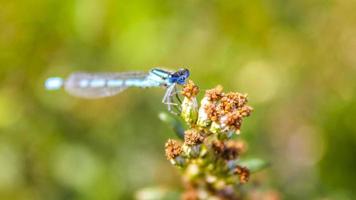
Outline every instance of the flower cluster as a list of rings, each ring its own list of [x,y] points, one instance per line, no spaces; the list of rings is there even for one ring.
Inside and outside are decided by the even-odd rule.
[[[243,118],[249,116],[252,111],[251,107],[247,106],[247,95],[234,92],[224,93],[222,87],[218,86],[211,90],[207,90],[199,105],[196,97],[199,91],[198,87],[191,81],[187,82],[182,91],[184,99],[181,105],[181,117],[188,125],[189,129],[184,132],[184,142],[169,139],[165,147],[167,159],[174,165],[181,168],[186,190],[182,199],[208,199],[212,198],[223,199],[239,199],[239,193],[236,189],[240,185],[246,183],[249,179],[250,171],[247,167],[242,165],[239,158],[246,150],[246,144],[240,140],[231,139],[234,133],[239,134]]]
[[[220,85],[210,90],[206,91],[205,97],[201,100],[201,106],[199,110],[199,115],[197,123],[200,126],[205,128],[210,126],[210,131],[224,137],[230,138],[234,132],[235,133],[239,134],[243,118],[249,116],[252,111],[251,107],[246,105],[247,101],[247,95],[238,93],[231,92],[224,94]]]

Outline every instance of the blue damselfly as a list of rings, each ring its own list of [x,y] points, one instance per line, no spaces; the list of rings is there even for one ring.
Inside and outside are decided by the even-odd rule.
[[[82,72],[72,73],[66,80],[59,77],[52,77],[47,79],[44,86],[49,90],[56,90],[63,87],[68,93],[74,96],[93,99],[107,97],[115,95],[123,91],[128,88],[133,87],[145,88],[154,87],[163,87],[167,89],[161,103],[167,104],[169,112],[177,113],[172,110],[173,105],[174,107],[179,109],[178,104],[180,101],[177,86],[185,84],[186,81],[190,74],[189,69],[180,69],[174,72],[157,68],[154,68],[148,72],[130,72],[108,73],[90,73]],[[179,102],[175,102],[176,98]]]

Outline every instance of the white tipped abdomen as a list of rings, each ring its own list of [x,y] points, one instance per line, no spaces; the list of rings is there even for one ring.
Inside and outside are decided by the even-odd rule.
[[[45,86],[47,90],[55,90],[60,89],[63,85],[63,79],[59,77],[50,77],[52,78],[48,78],[45,83]]]

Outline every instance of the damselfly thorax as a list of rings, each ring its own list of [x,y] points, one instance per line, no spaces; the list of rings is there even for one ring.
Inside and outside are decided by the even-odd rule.
[[[172,110],[173,107],[179,110],[178,104],[180,103],[177,86],[185,84],[186,81],[190,74],[188,69],[179,69],[178,71],[174,72],[157,68],[154,68],[148,72],[130,72],[108,73],[90,73],[82,72],[72,73],[66,80],[58,77],[51,77],[46,80],[45,85],[48,90],[56,90],[62,87],[70,94],[74,96],[93,99],[113,96],[123,91],[128,88],[133,87],[145,88],[154,87],[162,87],[166,88],[166,92],[162,100],[163,103],[167,105],[170,112],[177,113]]]

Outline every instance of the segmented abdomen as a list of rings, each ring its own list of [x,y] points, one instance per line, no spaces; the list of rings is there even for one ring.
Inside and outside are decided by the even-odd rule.
[[[134,86],[140,87],[142,85],[146,82],[146,78],[148,74],[143,72],[135,72],[113,73],[84,73],[80,72],[71,74],[65,82],[64,87],[67,92],[72,95],[85,98],[98,98],[116,95],[117,94],[129,87]]]

